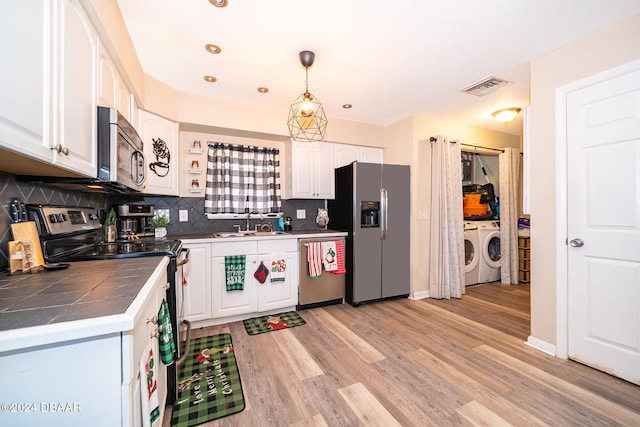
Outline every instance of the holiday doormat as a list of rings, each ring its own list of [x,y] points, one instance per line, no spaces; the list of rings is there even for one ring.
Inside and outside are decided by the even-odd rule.
[[[178,395],[172,411],[171,426],[180,427],[190,427],[243,411],[245,405],[241,383],[230,334],[226,333],[207,337],[192,339],[190,343],[190,350],[188,358],[180,368],[178,382]]]
[[[307,322],[295,311],[289,312],[253,318],[244,320],[243,323],[248,334],[253,335],[269,332],[276,330],[285,329],[303,325]]]

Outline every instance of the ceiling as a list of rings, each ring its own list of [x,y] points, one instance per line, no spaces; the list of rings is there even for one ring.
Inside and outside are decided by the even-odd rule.
[[[325,107],[330,134],[331,117],[384,126],[414,114],[520,135],[522,114],[507,128],[490,118],[493,111],[506,107],[523,107],[529,104],[529,61],[639,12],[640,0],[448,0],[315,0],[229,0],[226,8],[215,7],[207,0],[117,0],[144,72],[179,91],[283,108],[283,123],[290,105],[305,89],[305,72],[298,58],[298,51],[311,50],[316,54],[315,64],[309,70],[309,90]],[[461,89],[492,75],[513,83],[483,97],[460,93]],[[219,45],[221,53],[213,55],[203,48],[209,43]],[[206,75],[216,76],[217,82],[209,83],[202,78]],[[257,87],[268,87],[268,94],[258,93]],[[346,103],[354,105],[350,110],[341,108]]]

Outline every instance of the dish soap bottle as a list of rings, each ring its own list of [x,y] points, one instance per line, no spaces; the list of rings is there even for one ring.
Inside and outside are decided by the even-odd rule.
[[[285,230],[285,221],[283,216],[282,215],[278,218],[277,225],[277,230],[280,232],[284,232]]]

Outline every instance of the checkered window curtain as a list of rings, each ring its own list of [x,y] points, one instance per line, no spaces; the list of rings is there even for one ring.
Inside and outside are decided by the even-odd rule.
[[[210,143],[208,147],[205,204],[205,214],[236,213],[248,213],[254,211],[262,213],[279,212],[281,205],[279,161],[279,150],[262,147],[234,145],[219,143]]]

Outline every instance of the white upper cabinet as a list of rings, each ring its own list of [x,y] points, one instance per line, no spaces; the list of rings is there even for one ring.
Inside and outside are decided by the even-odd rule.
[[[163,118],[142,110],[138,110],[139,125],[138,130],[144,144],[144,153],[147,165],[146,174],[147,178],[143,186],[143,192],[148,194],[178,196],[179,190],[178,182],[179,172],[178,124]]]
[[[345,144],[335,144],[335,168],[341,167],[349,164],[355,161],[369,163],[376,163],[383,164],[383,155],[384,151],[382,148],[378,148]]]
[[[105,50],[101,42],[99,46],[98,71],[98,105],[111,108],[116,108],[118,101],[118,86],[119,76],[111,59]]]
[[[287,154],[288,163],[286,168],[287,178],[283,198],[288,199],[331,199],[335,198],[334,177],[334,144],[323,142],[290,141],[290,149]]]
[[[56,20],[59,30],[55,56],[58,68],[54,74],[57,78],[53,97],[57,102],[53,111],[57,110],[57,131],[53,163],[82,174],[95,177],[97,173],[97,79],[98,37],[89,20],[77,0],[59,0],[60,12]]]
[[[0,19],[0,48],[6,61],[13,61],[0,68],[0,78],[3,82],[3,92],[0,98],[0,146],[84,176],[95,177],[97,173],[96,158],[96,90],[98,37],[77,0],[57,0],[53,1],[23,1],[5,2]]]
[[[0,81],[2,81],[2,96],[0,96],[0,146],[10,149],[41,160],[50,162],[52,158],[51,141],[52,118],[51,114],[52,68],[52,3],[47,1],[11,1],[3,3],[3,9],[0,18],[0,48],[5,62],[0,68]]]

